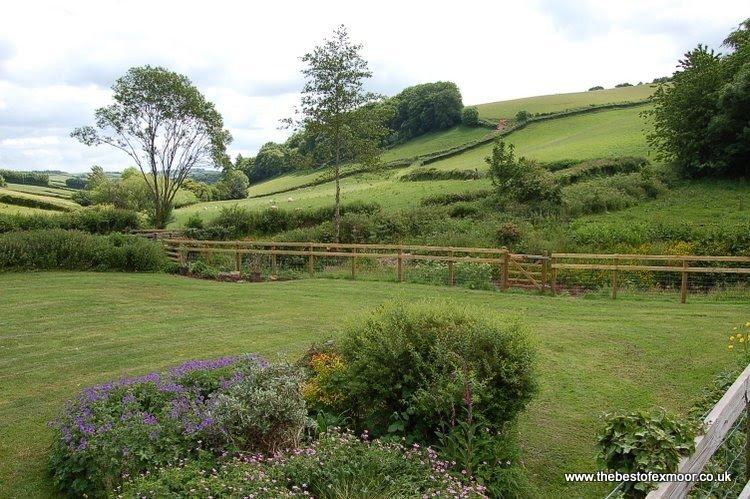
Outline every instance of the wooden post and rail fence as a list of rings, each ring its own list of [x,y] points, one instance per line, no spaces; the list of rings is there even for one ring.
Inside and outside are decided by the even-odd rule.
[[[750,365],[748,365],[711,410],[703,421],[704,433],[695,438],[695,452],[690,456],[682,459],[679,463],[677,473],[701,473],[711,457],[715,454],[730,431],[744,412],[746,416],[746,441],[744,451],[746,476],[737,478],[746,484],[739,497],[744,498],[750,497],[750,430],[750,375]],[[681,499],[687,496],[695,482],[665,482],[658,484],[657,488],[649,493],[646,499]]]
[[[653,255],[617,254],[554,253],[547,255],[515,254],[504,248],[450,247],[420,245],[366,244],[262,241],[206,241],[172,238],[172,232],[165,231],[147,234],[161,242],[169,257],[183,266],[187,265],[188,254],[200,254],[209,261],[212,254],[235,254],[236,271],[240,270],[243,255],[269,255],[271,260],[271,272],[274,277],[278,274],[277,257],[296,256],[307,258],[307,272],[314,277],[316,258],[349,258],[351,262],[351,277],[356,278],[359,261],[370,258],[391,261],[396,264],[396,280],[402,283],[405,279],[405,264],[412,261],[432,261],[447,264],[449,285],[455,285],[455,265],[461,263],[488,264],[496,268],[497,284],[502,291],[513,287],[538,290],[542,292],[558,293],[562,288],[558,281],[561,273],[591,272],[608,273],[612,299],[616,299],[622,283],[621,275],[633,272],[648,272],[673,274],[679,278],[679,296],[682,303],[686,303],[691,276],[730,274],[750,277],[750,256]]]

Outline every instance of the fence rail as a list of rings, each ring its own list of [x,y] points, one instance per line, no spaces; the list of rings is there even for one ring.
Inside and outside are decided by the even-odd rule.
[[[744,411],[750,410],[750,396],[750,365],[748,365],[704,419],[705,433],[697,437],[695,441],[695,452],[690,456],[681,460],[676,473],[701,473],[709,460],[721,445],[727,434]],[[647,495],[647,499],[673,499],[686,497],[695,482],[663,482],[653,491]],[[746,459],[750,460],[750,439],[746,445]],[[746,485],[746,490],[750,491]]]
[[[591,272],[596,273],[598,286],[610,286],[612,299],[616,299],[627,273],[666,273],[675,279],[666,289],[679,289],[680,302],[686,303],[691,276],[702,275],[704,280],[712,282],[750,278],[750,256],[601,254],[593,253],[553,253],[549,255],[512,253],[505,248],[449,247],[422,245],[258,241],[204,241],[174,237],[175,231],[138,231],[142,235],[160,241],[170,258],[184,267],[190,255],[200,254],[208,258],[212,254],[235,255],[236,271],[240,271],[243,257],[247,255],[270,255],[273,276],[277,273],[277,257],[299,256],[306,258],[309,275],[315,275],[315,262],[317,258],[343,258],[351,260],[351,277],[356,278],[358,261],[373,259],[396,263],[396,280],[404,282],[405,265],[409,262],[432,261],[448,265],[448,285],[455,285],[454,264],[486,264],[492,266],[495,283],[502,290],[514,287],[557,293],[571,283],[570,275]],[[569,277],[561,284],[561,272]]]
[[[690,255],[661,255],[553,253],[551,257],[552,281],[552,287],[554,291],[559,270],[576,270],[609,271],[611,275],[611,287],[612,299],[616,298],[618,290],[618,272],[665,272],[679,274],[681,278],[680,287],[680,302],[685,303],[687,298],[688,290],[689,274],[725,274],[750,275],[750,257],[744,256],[712,256]],[[746,264],[742,266],[712,266],[713,263],[728,264]],[[662,263],[657,265],[650,262]]]

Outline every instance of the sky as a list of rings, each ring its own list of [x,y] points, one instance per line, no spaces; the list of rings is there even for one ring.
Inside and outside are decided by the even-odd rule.
[[[131,67],[147,64],[163,66],[188,76],[204,95],[216,105],[234,139],[229,149],[231,155],[253,155],[266,141],[283,141],[289,132],[279,129],[279,120],[292,116],[302,85],[300,58],[340,24],[347,25],[354,40],[364,44],[363,53],[373,73],[368,89],[391,96],[410,85],[433,81],[454,81],[459,87],[466,105],[544,94],[581,91],[597,84],[612,88],[616,83],[646,81],[672,73],[679,57],[700,42],[718,49],[724,36],[750,14],[746,0],[632,0],[627,2],[531,0],[527,1],[325,1],[299,1],[85,0],[50,1],[26,0],[4,3],[0,17],[0,168],[27,170],[52,169],[82,173],[95,164],[116,171],[131,165],[124,153],[104,147],[86,147],[70,137],[72,128],[93,123],[94,109],[111,103],[111,85]]]

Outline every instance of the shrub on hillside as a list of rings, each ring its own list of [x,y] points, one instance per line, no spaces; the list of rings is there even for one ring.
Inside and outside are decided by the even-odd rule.
[[[486,161],[490,169],[490,177],[500,199],[504,201],[513,201],[521,203],[538,203],[542,202],[559,203],[561,194],[559,186],[555,181],[551,173],[536,163],[522,158],[516,158],[513,144],[508,145],[503,141],[499,140],[494,145],[491,156],[487,157]]]
[[[463,482],[447,472],[448,463],[438,460],[434,451],[418,448],[407,448],[399,444],[358,439],[350,433],[329,432],[321,435],[319,439],[296,451],[271,457],[251,456],[241,459],[229,460],[220,465],[196,460],[138,477],[123,486],[120,493],[126,498],[190,497],[199,486],[201,495],[212,497],[250,497],[261,499],[306,496],[324,499],[355,497],[448,497],[475,498],[484,497],[483,487],[474,484],[469,477]]]
[[[527,111],[523,110],[521,110],[516,113],[515,117],[515,121],[518,123],[525,123],[529,121],[530,115]]]
[[[486,198],[491,195],[491,191],[484,189],[459,193],[443,193],[431,195],[424,198],[420,201],[421,206],[444,205],[453,204],[459,202],[467,202]]]
[[[56,228],[79,230],[91,233],[104,234],[112,232],[121,232],[141,228],[141,222],[138,214],[132,211],[119,209],[107,206],[96,206],[60,214],[39,214],[29,215],[0,213],[0,233],[18,230],[51,229]]]
[[[301,433],[306,423],[304,401],[300,395],[298,370],[288,366],[270,364],[255,356],[247,355],[206,361],[190,361],[164,372],[123,379],[83,390],[51,425],[55,431],[50,464],[55,483],[62,491],[79,496],[84,494],[100,496],[113,492],[124,476],[136,476],[199,453],[210,456],[239,451],[267,452],[284,446]]]
[[[141,237],[118,234],[107,236],[92,235],[84,232],[58,229],[17,231],[0,234],[0,270],[105,270],[128,271],[159,271],[167,268],[168,262],[162,249],[158,244]]]
[[[567,213],[573,216],[594,213],[598,213],[626,208],[647,199],[651,199],[666,191],[666,186],[658,177],[640,173],[631,173],[629,174],[620,174],[582,182],[568,186],[563,191],[563,204]]]
[[[465,107],[462,112],[461,119],[463,125],[471,127],[476,127],[479,123],[479,113],[477,108],[473,106],[469,107]]]
[[[419,168],[400,176],[399,181],[420,181],[443,180],[471,180],[480,179],[485,177],[484,173],[480,172],[476,169],[472,170],[441,170],[434,168]]]
[[[81,177],[72,177],[65,180],[65,185],[72,189],[86,189],[88,183],[86,179]]]
[[[509,221],[501,224],[497,229],[495,237],[497,243],[503,246],[509,246],[518,242],[522,239],[523,234],[517,224],[511,221]]]
[[[591,91],[604,90],[604,87],[599,85],[595,86],[594,86],[588,89],[588,91]]]
[[[533,366],[534,354],[523,329],[517,323],[508,323],[481,310],[461,307],[445,302],[390,303],[377,309],[363,321],[346,328],[337,348],[345,367],[342,373],[329,383],[322,386],[322,391],[333,394],[329,399],[339,401],[330,410],[337,414],[343,412],[352,419],[359,430],[366,429],[376,436],[399,435],[424,443],[436,442],[437,433],[453,427],[460,421],[479,421],[491,428],[499,428],[508,421],[512,421],[530,400],[536,388]]]

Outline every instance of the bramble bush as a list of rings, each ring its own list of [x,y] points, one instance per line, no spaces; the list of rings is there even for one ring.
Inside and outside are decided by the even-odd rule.
[[[94,235],[79,231],[71,231],[59,229],[42,230],[17,231],[0,234],[0,270],[99,270],[142,271],[151,272],[165,270],[170,266],[163,249],[157,244],[142,237],[119,234],[112,234],[108,236]]]
[[[407,448],[400,444],[370,441],[367,435],[357,438],[350,432],[333,432],[322,433],[317,440],[294,451],[272,456],[253,455],[227,461],[219,465],[212,462],[189,461],[179,465],[140,476],[125,484],[119,492],[125,498],[187,497],[197,495],[204,497],[252,497],[258,499],[273,499],[283,497],[313,497],[321,499],[337,499],[347,497],[443,497],[477,498],[485,497],[484,488],[470,480],[461,480],[448,471],[448,463],[440,460],[433,450],[417,447]]]
[[[684,422],[674,416],[663,411],[650,413],[637,411],[632,413],[605,415],[605,426],[599,433],[597,439],[597,460],[604,469],[624,473],[647,472],[664,473],[676,471],[680,459],[693,453],[695,446],[694,440],[697,429],[691,422]],[[652,485],[645,482],[626,482],[625,492],[630,497],[644,497]]]
[[[330,408],[333,413],[344,412],[353,419],[356,429],[369,431],[377,437],[387,435],[404,436],[411,441],[434,443],[438,432],[454,426],[466,418],[481,421],[490,428],[499,428],[508,421],[512,421],[531,399],[537,387],[534,372],[534,353],[522,327],[516,323],[509,323],[476,309],[459,307],[448,302],[391,303],[378,308],[363,321],[346,328],[337,348],[345,369],[329,383],[321,383],[321,390],[339,403]]]
[[[189,457],[215,458],[230,452],[269,452],[295,442],[307,423],[305,407],[299,388],[299,371],[287,365],[269,365],[264,359],[251,355],[203,361],[189,361],[164,372],[122,379],[83,390],[51,424],[55,434],[49,461],[55,484],[63,491],[73,495],[102,496],[118,487],[124,477],[150,472]]]

